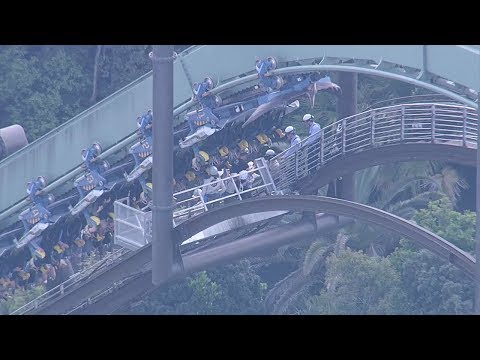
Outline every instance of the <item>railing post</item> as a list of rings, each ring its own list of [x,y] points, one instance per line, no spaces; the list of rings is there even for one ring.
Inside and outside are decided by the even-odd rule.
[[[344,118],[342,121],[342,155],[344,155],[346,151],[346,121]]]
[[[464,106],[463,109],[463,119],[462,134],[463,146],[465,147],[467,146],[466,137],[466,127],[467,113],[466,106]]]
[[[62,283],[61,282],[60,286],[59,290],[60,288],[60,294],[63,295],[64,295],[64,284]]]
[[[370,133],[371,141],[371,145],[374,146],[375,144],[375,110],[372,110],[371,115],[371,135]]]
[[[401,105],[401,131],[400,138],[401,136],[401,141],[403,141],[405,136],[404,132],[405,124],[405,120],[404,118],[405,114],[405,110],[404,105]]]
[[[431,133],[431,137],[432,143],[435,143],[435,137],[436,125],[435,127],[436,120],[435,109],[435,105],[433,105],[431,106],[432,114],[432,119],[431,128],[432,126]]]
[[[299,148],[296,144],[295,146],[298,147],[295,150],[295,179],[298,180],[299,176],[298,176],[299,158],[298,154],[299,152]]]
[[[238,195],[239,200],[242,200],[242,198],[239,190],[236,184],[235,179],[231,178],[230,181],[232,181],[237,195]]]
[[[269,195],[270,195],[275,192],[276,192],[276,187],[267,162],[264,157],[255,159],[255,164],[259,172],[262,179],[264,185],[266,185],[267,191]]]
[[[320,163],[322,167],[324,164],[324,130],[322,127],[321,131],[320,140]]]

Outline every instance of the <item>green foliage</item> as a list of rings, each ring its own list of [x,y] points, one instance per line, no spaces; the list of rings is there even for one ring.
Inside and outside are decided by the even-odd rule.
[[[413,218],[417,224],[428,229],[457,246],[466,251],[473,251],[475,246],[475,235],[476,213],[467,210],[463,214],[454,210],[452,205],[448,198],[443,198],[429,203],[428,208],[418,211]]]
[[[448,167],[440,168],[438,164],[426,162],[389,164],[373,167],[359,171],[355,174],[356,198],[359,203],[364,203],[408,219],[412,218],[417,210],[427,207],[428,203],[447,195],[452,203],[456,202],[461,188],[465,187],[465,183],[453,168]],[[381,255],[386,255],[392,251],[400,238],[379,227],[373,227],[368,224],[357,222],[350,229],[352,242],[348,243],[358,249],[366,250],[373,244]]]
[[[405,295],[400,287],[401,283],[399,274],[387,259],[376,257],[369,257],[362,253],[348,250],[330,256],[327,261],[326,285],[319,295],[310,298],[307,304],[306,314],[392,314],[405,313]]]
[[[201,315],[210,314],[260,314],[263,310],[262,302],[266,293],[267,287],[255,273],[252,269],[249,261],[245,260],[237,264],[224,266],[208,272],[204,271],[197,273],[183,281],[168,288],[153,293],[132,308],[132,313],[137,314],[197,314]]]
[[[93,45],[71,46],[54,45],[34,46],[0,46],[0,128],[17,123],[24,127],[29,141],[34,140],[91,106],[94,80],[94,68],[97,67],[96,93],[95,100],[98,101],[123,87],[151,70],[151,62],[148,56],[152,46],[136,45],[109,45],[101,46],[98,61],[95,62],[98,47]],[[188,46],[182,45],[175,48],[180,51]]]
[[[50,46],[39,53],[34,47],[20,46],[5,46],[0,49],[0,106],[3,110],[1,126],[17,123],[23,126],[30,141],[35,139],[74,116],[83,109],[81,102],[81,96],[89,85],[80,65],[60,46]]]
[[[152,69],[152,64],[148,54],[151,50],[151,47],[144,45],[107,45],[103,47],[101,58],[99,78],[99,88],[98,90],[100,98],[106,97],[121,88],[127,85],[139,77],[145,74]]]
[[[397,249],[388,258],[396,270],[400,273],[402,286],[407,296],[408,312],[411,314],[466,314],[471,313],[473,301],[473,282],[460,270],[456,267],[439,258],[434,254],[424,249],[416,250],[412,243],[402,240],[401,246]]]
[[[46,290],[44,285],[36,286],[28,290],[16,290],[14,295],[13,295],[5,301],[0,301],[0,314],[5,315],[9,314],[43,294]]]

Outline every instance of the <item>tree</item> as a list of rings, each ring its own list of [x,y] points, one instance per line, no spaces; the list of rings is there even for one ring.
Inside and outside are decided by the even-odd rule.
[[[83,109],[80,96],[86,88],[88,83],[85,79],[81,66],[60,46],[50,46],[43,48],[39,51],[36,47],[20,46],[3,46],[0,50],[0,106],[3,110],[2,117],[2,126],[18,123],[24,127],[29,141],[33,140],[69,119]]]
[[[455,211],[451,202],[448,198],[444,197],[436,201],[430,202],[427,209],[423,209],[417,212],[413,218],[417,224],[432,231],[446,240],[466,251],[473,251],[475,246],[475,233],[476,213],[469,211],[462,213]]]
[[[328,258],[325,285],[318,296],[312,296],[307,303],[306,314],[400,314],[405,312],[405,295],[401,288],[400,275],[391,264],[388,259],[377,257],[370,257],[360,252],[354,252],[346,249],[338,254],[333,254]]]
[[[408,310],[409,314],[466,314],[471,313],[473,304],[473,282],[461,270],[454,266],[439,258],[434,254],[424,249],[417,250],[416,246],[408,241],[402,240],[400,247],[388,257],[394,268],[399,272],[403,288],[407,296]]]
[[[261,282],[260,278],[252,269],[249,260],[244,260],[239,263],[220,267],[211,271],[204,271],[197,273],[181,282],[163,290],[156,291],[149,296],[133,306],[132,313],[140,314],[259,314],[263,312],[262,302],[266,291],[266,284]]]

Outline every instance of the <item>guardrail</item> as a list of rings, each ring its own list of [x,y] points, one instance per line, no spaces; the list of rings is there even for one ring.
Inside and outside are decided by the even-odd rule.
[[[446,143],[457,146],[466,147],[476,147],[477,139],[477,113],[475,109],[463,105],[428,103],[415,103],[406,105],[397,105],[373,109],[339,120],[325,127],[318,133],[304,139],[294,148],[287,149],[270,160],[270,169],[276,185],[279,189],[284,189],[330,162],[339,157],[377,147],[396,144],[433,143]]]
[[[95,272],[106,268],[117,262],[122,256],[128,252],[128,249],[120,248],[113,251],[113,252],[89,267],[73,275],[67,280],[44,293],[35,299],[12,312],[10,315],[21,315],[39,307],[55,297],[63,295],[65,291],[69,290],[74,286],[80,283],[81,281],[86,279]]]
[[[254,160],[256,164],[255,168],[247,171],[251,185],[244,188],[239,180],[240,174],[224,177],[208,183],[178,192],[174,194],[173,225],[176,226],[187,220],[221,204],[237,199],[242,200],[243,198],[257,196],[263,193],[267,195],[276,191],[275,185],[269,171],[267,162],[262,158]],[[152,215],[151,211],[145,211],[131,207],[128,198],[123,198],[115,202],[115,244],[135,250],[151,242],[152,236]],[[205,190],[208,186],[220,184],[221,182],[225,185],[226,191],[221,194],[208,194],[208,196],[204,196]]]

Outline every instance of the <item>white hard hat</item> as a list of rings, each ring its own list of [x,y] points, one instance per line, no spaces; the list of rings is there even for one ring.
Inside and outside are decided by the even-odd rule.
[[[248,167],[253,167],[254,165],[255,164],[251,161],[249,162],[248,163]]]
[[[292,126],[288,126],[286,127],[284,132],[287,134],[295,131],[294,127]]]
[[[240,171],[239,175],[239,179],[242,180],[246,180],[248,177],[248,172],[245,170],[241,170],[243,171]]]
[[[271,149],[270,149],[266,151],[265,155],[269,156],[273,156],[275,155],[275,151]]]
[[[218,174],[218,170],[217,167],[213,166],[210,166],[208,169],[208,174],[213,175],[213,173],[214,173]]]
[[[315,117],[312,115],[307,113],[307,115],[306,113],[303,117],[303,121],[307,121],[312,119]]]

